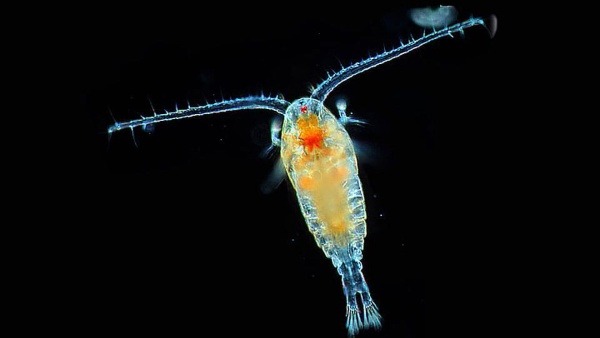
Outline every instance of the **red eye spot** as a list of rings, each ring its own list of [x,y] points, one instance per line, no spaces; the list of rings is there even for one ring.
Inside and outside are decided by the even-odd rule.
[[[308,109],[307,106],[304,105],[300,107],[301,114],[302,113],[307,113]]]

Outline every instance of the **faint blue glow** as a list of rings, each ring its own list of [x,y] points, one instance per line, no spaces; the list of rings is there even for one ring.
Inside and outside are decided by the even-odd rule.
[[[457,18],[458,12],[454,6],[440,6],[436,8],[427,7],[410,9],[409,16],[413,22],[417,25],[421,27],[428,28],[441,28],[445,27],[454,22]]]
[[[150,133],[154,132],[155,129],[155,125],[151,123],[149,124],[143,124],[142,126],[142,130],[145,132],[150,134]]]
[[[336,102],[336,108],[340,111],[345,111],[347,107],[347,103],[345,99],[343,98],[339,98]]]

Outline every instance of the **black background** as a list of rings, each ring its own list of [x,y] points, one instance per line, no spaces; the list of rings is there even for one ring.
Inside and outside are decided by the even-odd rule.
[[[420,36],[422,30],[409,23],[405,9],[427,3],[413,2],[394,7],[319,9],[313,7],[277,8],[220,4],[209,10],[170,6],[150,8],[97,8],[92,17],[80,17],[83,36],[72,40],[82,111],[80,118],[84,138],[74,156],[72,171],[74,207],[82,214],[80,230],[71,233],[82,254],[78,259],[76,285],[84,332],[160,333],[166,335],[234,336],[244,334],[287,336],[345,337],[345,306],[340,277],[314,242],[305,225],[290,184],[286,182],[269,195],[259,190],[276,160],[260,156],[269,143],[269,126],[274,113],[267,111],[243,111],[159,124],[151,134],[135,129],[135,144],[129,131],[118,132],[108,141],[106,130],[114,118],[121,121],[152,114],[149,98],[157,111],[234,97],[258,94],[282,95],[289,101],[308,95],[309,84],[316,85],[330,71],[398,44],[398,37]],[[508,162],[514,135],[507,129],[509,90],[505,86],[509,22],[504,23],[502,10],[493,4],[456,4],[462,19],[496,13],[500,27],[493,40],[481,26],[467,30],[464,38],[443,39],[360,75],[338,87],[326,102],[333,111],[337,97],[346,97],[349,111],[368,122],[367,126],[349,126],[349,134],[368,149],[359,164],[369,218],[362,270],[383,316],[383,331],[360,333],[365,337],[437,337],[441,335],[492,336],[506,332],[511,318],[510,287],[515,277],[507,273],[511,248],[507,245],[510,202],[502,196],[509,189],[513,162]]]

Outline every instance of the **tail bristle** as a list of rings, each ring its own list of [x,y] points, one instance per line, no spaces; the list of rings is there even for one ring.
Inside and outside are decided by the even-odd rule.
[[[372,302],[369,306],[365,306],[364,313],[364,328],[371,328],[379,330],[382,326],[381,321],[381,315],[379,314],[377,306]]]
[[[350,307],[347,307],[347,314],[346,327],[348,331],[348,336],[350,337],[354,337],[359,331],[359,330],[363,328],[363,324],[360,316],[359,309],[355,307],[354,308]]]

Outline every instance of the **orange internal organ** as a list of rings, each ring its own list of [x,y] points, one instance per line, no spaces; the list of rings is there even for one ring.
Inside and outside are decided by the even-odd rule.
[[[299,187],[304,190],[310,191],[315,189],[315,179],[306,175],[305,176],[301,176],[298,180]]]
[[[308,115],[300,117],[297,122],[297,126],[299,131],[299,140],[301,144],[304,148],[306,152],[310,153],[316,148],[322,148],[325,135],[324,131],[319,124],[318,117],[314,114],[308,114]]]
[[[344,242],[347,238],[349,231],[349,227],[352,223],[349,221],[350,211],[347,200],[347,192],[343,183],[348,175],[348,169],[341,164],[337,164],[331,167],[331,163],[327,163],[324,159],[319,159],[320,175],[315,175],[314,183],[314,187],[311,192],[316,208],[317,214],[324,225],[324,232],[333,238],[338,242]]]
[[[337,181],[342,182],[347,178],[349,174],[349,170],[347,167],[339,165],[339,166],[334,167],[332,170],[332,174],[333,178]]]
[[[305,159],[297,162],[297,164],[304,164],[302,172],[298,179],[298,188],[311,197],[315,207],[316,214],[323,225],[323,232],[340,245],[345,244],[349,238],[350,228],[352,225],[347,197],[347,192],[344,183],[350,174],[350,170],[346,166],[345,161],[332,161],[332,159],[340,156],[335,156],[339,151],[333,150],[329,156],[319,156],[308,154],[305,155]],[[314,153],[322,153],[321,149],[317,149]],[[310,162],[306,158],[313,158]]]

